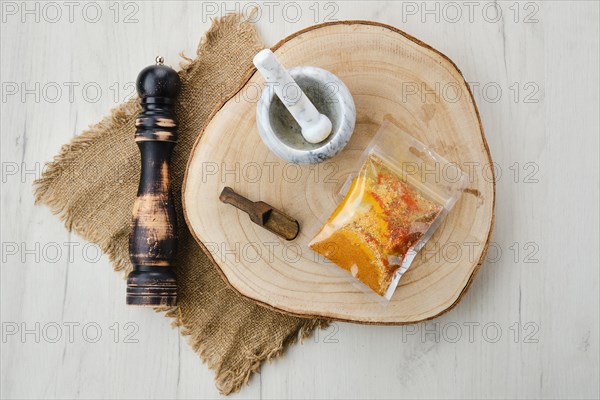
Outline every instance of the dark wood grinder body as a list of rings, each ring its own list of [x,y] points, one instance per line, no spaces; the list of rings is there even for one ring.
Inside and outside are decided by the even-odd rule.
[[[176,306],[177,292],[176,277],[172,269],[177,249],[177,222],[169,176],[171,154],[177,140],[177,121],[174,108],[181,85],[178,75],[174,70],[162,64],[162,58],[157,58],[157,65],[150,66],[141,71],[137,79],[137,90],[141,100],[142,111],[136,120],[135,140],[140,150],[141,162],[141,173],[138,191],[133,210],[132,229],[129,240],[130,259],[133,265],[133,271],[128,275],[126,304],[141,306]]]

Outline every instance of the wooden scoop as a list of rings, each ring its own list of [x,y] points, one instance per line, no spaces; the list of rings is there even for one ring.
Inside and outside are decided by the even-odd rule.
[[[298,221],[294,219],[264,202],[260,201],[254,202],[238,194],[231,187],[224,187],[219,197],[221,202],[232,205],[248,214],[252,222],[287,240],[293,240],[298,235],[300,227]]]

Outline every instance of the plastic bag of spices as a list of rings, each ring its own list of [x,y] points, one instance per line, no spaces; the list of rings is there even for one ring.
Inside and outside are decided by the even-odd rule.
[[[457,165],[445,159],[392,123],[385,122],[359,160],[357,173],[350,176],[340,193],[341,201],[309,244],[310,248],[349,272],[360,284],[364,290],[374,292],[387,301],[391,298],[401,277],[411,264],[417,253],[424,245],[459,198],[467,182],[466,176]]]

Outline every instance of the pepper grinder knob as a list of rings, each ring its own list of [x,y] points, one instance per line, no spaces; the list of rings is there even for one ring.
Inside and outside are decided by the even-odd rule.
[[[129,239],[129,251],[133,269],[128,277],[126,303],[130,305],[143,306],[175,306],[177,298],[177,287],[176,278],[173,268],[177,247],[177,221],[169,175],[171,155],[177,139],[177,121],[174,109],[181,85],[178,74],[168,66],[163,66],[163,57],[157,57],[156,64],[145,68],[139,73],[136,85],[142,109],[136,121],[135,141],[139,148],[141,159],[141,171],[137,197],[134,203],[131,233]]]

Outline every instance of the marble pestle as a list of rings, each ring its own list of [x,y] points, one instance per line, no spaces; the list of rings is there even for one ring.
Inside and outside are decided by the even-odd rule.
[[[264,49],[255,55],[253,62],[267,83],[272,89],[288,110],[292,116],[300,126],[302,135],[307,142],[312,143],[319,143],[323,141],[331,134],[332,128],[332,123],[328,117],[320,113],[311,101],[304,93],[289,73],[279,62],[272,51],[269,49]]]

